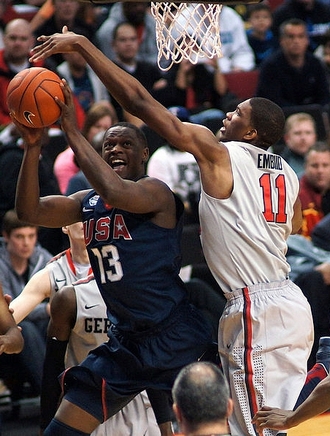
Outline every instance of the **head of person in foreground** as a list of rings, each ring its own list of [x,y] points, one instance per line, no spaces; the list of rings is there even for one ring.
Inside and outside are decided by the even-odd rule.
[[[227,418],[232,413],[233,405],[232,401],[229,396],[229,388],[222,372],[215,364],[208,362],[195,362],[188,365],[181,370],[176,379],[172,390],[173,400],[174,401],[173,408],[176,418],[182,432],[186,436],[190,436],[196,434],[224,434],[228,433]]]

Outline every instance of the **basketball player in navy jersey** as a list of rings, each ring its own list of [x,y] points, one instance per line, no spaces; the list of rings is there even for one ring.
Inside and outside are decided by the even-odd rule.
[[[39,60],[59,52],[79,51],[106,86],[111,95],[131,114],[141,119],[168,142],[179,149],[193,154],[199,166],[202,185],[199,210],[203,251],[209,267],[226,296],[227,303],[219,323],[219,351],[224,372],[229,382],[234,406],[233,414],[229,418],[231,434],[257,436],[257,431],[251,420],[259,408],[265,404],[292,410],[305,382],[308,358],[313,340],[313,325],[310,307],[301,290],[289,279],[290,267],[285,256],[287,248],[286,240],[290,233],[298,232],[302,221],[301,207],[298,195],[299,185],[297,176],[283,159],[266,151],[282,137],[285,118],[282,110],[268,99],[252,98],[240,103],[234,111],[227,113],[217,137],[208,129],[199,125],[183,123],[153,98],[138,81],[115,65],[87,39],[68,30],[65,26],[62,33],[39,37],[40,45],[34,48],[31,60]],[[25,166],[25,183],[30,185],[29,189],[20,188],[20,210],[24,219],[36,219],[35,214],[41,212],[36,200],[29,206],[28,195],[32,188],[26,169],[32,164],[29,158]],[[277,431],[265,429],[264,436],[275,436]]]
[[[176,376],[183,366],[200,358],[211,344],[211,328],[200,313],[188,303],[186,288],[179,277],[180,263],[180,245],[184,205],[166,185],[157,179],[145,176],[145,167],[148,157],[148,148],[144,134],[132,124],[120,123],[109,128],[104,137],[102,158],[81,134],[76,122],[72,94],[67,84],[63,87],[67,103],[62,105],[62,126],[79,164],[94,189],[78,192],[68,197],[60,196],[39,197],[38,174],[38,163],[41,146],[42,130],[26,128],[15,121],[26,146],[17,187],[17,210],[19,215],[28,217],[28,221],[51,227],[60,227],[79,221],[84,223],[85,240],[95,278],[107,307],[108,315],[112,325],[108,333],[109,341],[92,351],[83,363],[66,371],[63,375],[62,384],[65,388],[65,395],[54,418],[44,432],[44,436],[55,435],[67,436],[90,434],[99,424],[115,414],[140,392],[148,388],[170,391]]]
[[[62,231],[68,235],[70,247],[52,258],[47,265],[30,279],[19,296],[10,303],[10,308],[13,312],[14,320],[19,323],[40,303],[46,299],[51,299],[65,286],[74,283],[92,273],[84,238],[83,225],[80,221],[69,226],[63,227]],[[141,436],[141,434],[148,436],[155,436],[153,432],[156,425],[155,416],[149,411],[150,405],[146,398],[146,393],[144,392],[135,397],[132,401],[102,427],[97,430],[99,436],[109,433],[116,427],[118,436],[130,433],[133,436]],[[63,365],[64,357],[61,364],[60,358],[66,349],[66,343],[54,334],[51,334],[47,341],[47,354],[44,366],[43,385],[41,396],[41,406],[40,435],[48,425],[55,413],[60,395],[60,386],[56,377],[62,371],[56,372],[57,365]],[[76,360],[72,357],[67,361],[69,365],[78,364],[90,349],[94,348],[106,339],[106,332],[110,321],[104,321],[104,314],[101,310],[102,315],[97,316],[103,320],[103,325],[98,325],[94,332],[91,326],[86,327],[86,336],[79,335],[81,341],[76,341],[74,353]],[[160,417],[160,428],[162,436],[172,436],[170,429],[170,422],[163,422],[164,416],[168,402],[167,398],[159,399],[159,392],[151,391],[151,401],[157,400],[155,414]],[[103,307],[104,303],[100,294],[95,297],[95,280],[90,279],[88,283],[92,286],[82,285],[76,289],[87,291],[86,298],[94,299],[93,304],[89,304],[88,311],[90,317],[95,312],[95,318]],[[72,307],[67,304],[62,309],[59,316],[65,317]],[[79,306],[79,315],[83,316],[82,310]],[[64,322],[61,324],[64,330],[66,325]],[[138,425],[136,424],[137,414],[139,418]]]
[[[105,342],[107,338],[107,333],[110,323],[106,314],[106,307],[92,274],[69,285],[62,287],[54,296],[51,302],[50,319],[47,333],[48,337],[41,395],[41,421],[49,424],[56,411],[61,393],[61,389],[57,379],[64,369],[78,364],[87,356],[88,352]],[[129,435],[136,436],[161,436],[148,399],[145,391],[135,397],[126,407],[98,427],[91,435],[96,436],[104,436],[108,435],[125,436]]]

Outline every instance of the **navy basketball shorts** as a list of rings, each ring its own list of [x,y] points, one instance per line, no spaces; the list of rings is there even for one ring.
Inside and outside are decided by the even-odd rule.
[[[179,305],[171,316],[146,334],[124,334],[112,326],[108,334],[109,340],[91,352],[80,365],[68,369],[60,377],[64,393],[64,398],[92,415],[101,422],[106,420],[118,412],[140,392],[148,388],[170,391],[177,375],[182,367],[200,358],[212,343],[212,329],[201,313],[193,306],[185,302]]]

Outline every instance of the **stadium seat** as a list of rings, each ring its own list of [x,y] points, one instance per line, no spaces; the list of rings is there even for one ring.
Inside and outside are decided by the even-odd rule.
[[[224,74],[226,79],[229,91],[236,95],[238,99],[243,100],[250,98],[254,96],[256,91],[259,75],[259,71],[260,70],[256,69],[251,71],[242,71],[232,72]]]

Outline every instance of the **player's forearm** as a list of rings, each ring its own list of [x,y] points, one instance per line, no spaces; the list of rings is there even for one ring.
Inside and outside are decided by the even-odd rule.
[[[40,150],[38,147],[34,147],[30,148],[27,146],[23,159],[18,179],[16,193],[16,202],[15,206],[19,218],[27,222],[36,223],[39,203],[39,182],[38,173]]]
[[[23,348],[24,344],[24,341],[21,333],[17,326],[12,326],[14,327],[9,328],[5,335],[1,336],[0,337],[0,351],[1,353],[12,354],[16,354],[21,352]]]
[[[10,305],[10,307],[13,311],[13,315],[14,319],[17,324],[21,322],[29,313],[33,308],[28,307],[25,305],[24,298],[21,298],[21,295],[20,295],[14,299]]]
[[[321,381],[319,384],[311,394],[292,414],[287,420],[289,428],[296,426],[301,423],[330,409],[330,376]]]

